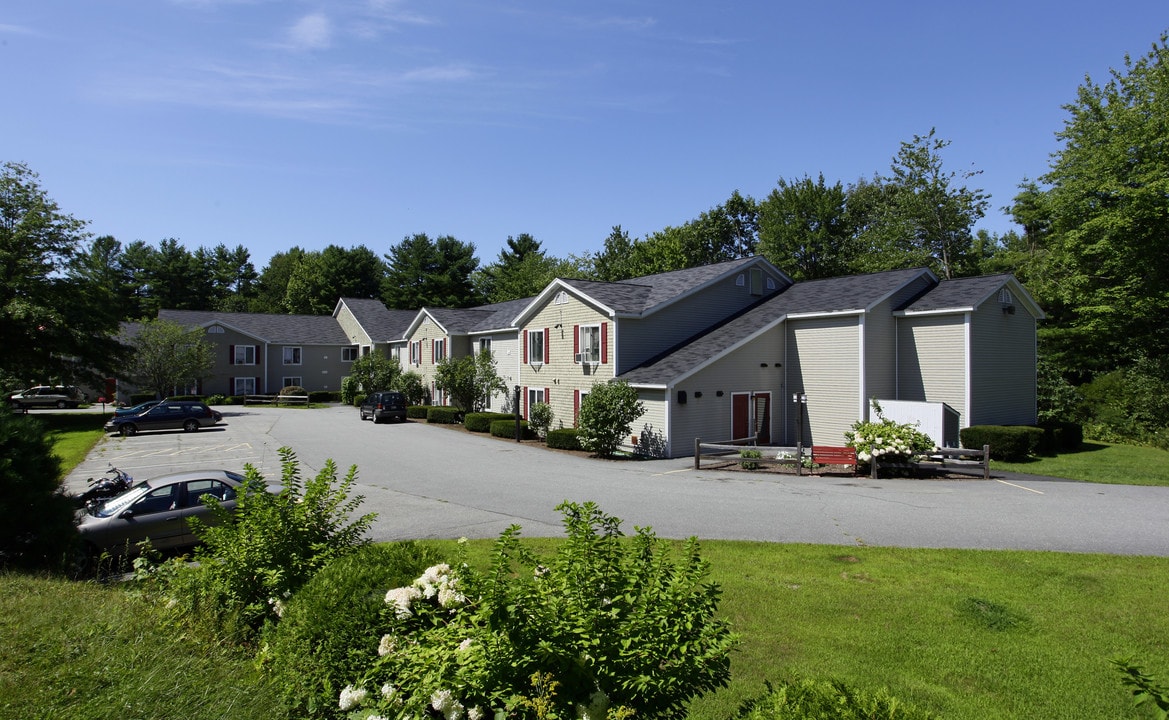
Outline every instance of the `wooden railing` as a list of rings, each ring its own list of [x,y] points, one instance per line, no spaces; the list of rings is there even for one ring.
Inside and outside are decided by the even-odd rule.
[[[246,395],[244,398],[244,405],[253,404],[300,404],[307,405],[309,401],[309,396],[305,395]]]

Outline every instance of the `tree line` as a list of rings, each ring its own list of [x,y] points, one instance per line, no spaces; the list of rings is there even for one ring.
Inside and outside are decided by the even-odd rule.
[[[0,372],[9,377],[55,377],[116,355],[111,335],[121,321],[153,317],[160,308],[328,315],[339,297],[378,298],[391,308],[464,307],[534,296],[556,276],[612,281],[754,255],[766,258],[797,281],[924,265],[943,278],[1014,272],[1049,315],[1039,330],[1045,413],[1082,416],[1084,400],[1113,405],[1117,419],[1148,429],[1169,424],[1169,385],[1169,333],[1164,332],[1169,300],[1169,48],[1164,34],[1145,56],[1126,59],[1102,84],[1085,77],[1056,136],[1062,145],[1037,180],[1024,178],[1006,210],[1021,229],[998,235],[974,229],[989,207],[990,197],[975,185],[979,170],[947,170],[942,157],[949,143],[933,130],[901,143],[887,171],[846,183],[819,175],[780,179],[767,196],[756,200],[739,192],[688,221],[635,239],[616,225],[597,251],[560,258],[547,254],[540,240],[525,232],[508,238],[496,258],[483,264],[473,244],[449,236],[409,235],[380,254],[363,245],[307,250],[297,247],[275,254],[259,272],[244,246],[188,249],[172,237],[153,245],[88,235],[85,223],[58,209],[29,167],[9,161],[0,172],[0,328]]]

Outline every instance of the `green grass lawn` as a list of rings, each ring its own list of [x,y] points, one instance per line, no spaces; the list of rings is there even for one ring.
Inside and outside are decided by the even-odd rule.
[[[1169,486],[1169,452],[1150,447],[1114,444],[1086,440],[1079,451],[1061,454],[1055,457],[1032,458],[1024,462],[1012,463],[997,461],[992,462],[992,469],[1026,473],[1108,484],[1122,484],[1156,486]]]
[[[32,415],[38,421],[45,425],[49,432],[53,444],[54,454],[62,461],[62,478],[82,462],[104,434],[103,427],[109,416],[103,414],[41,414]]]

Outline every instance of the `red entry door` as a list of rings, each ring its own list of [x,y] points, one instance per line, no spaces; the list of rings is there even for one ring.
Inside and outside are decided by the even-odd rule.
[[[751,436],[751,409],[749,393],[732,393],[732,440],[740,440]]]

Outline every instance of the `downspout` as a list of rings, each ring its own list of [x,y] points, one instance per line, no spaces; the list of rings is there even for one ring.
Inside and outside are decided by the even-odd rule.
[[[972,402],[972,380],[971,376],[972,368],[972,317],[969,311],[964,314],[964,406],[963,420],[962,427],[967,427],[971,426]]]
[[[265,356],[263,368],[264,376],[263,374],[264,384],[264,394],[268,394],[270,390],[268,374],[269,376],[269,369],[271,362],[270,342],[266,341],[265,344]]]
[[[858,348],[859,356],[858,360],[859,370],[858,386],[859,390],[859,410],[858,419],[862,421],[867,421],[868,402],[867,398],[865,334],[866,326],[866,314],[862,313],[858,318],[858,336],[859,346]]]

